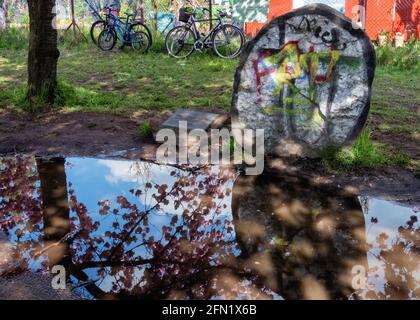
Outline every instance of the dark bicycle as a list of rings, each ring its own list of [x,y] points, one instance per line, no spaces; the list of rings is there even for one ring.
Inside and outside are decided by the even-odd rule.
[[[167,51],[172,57],[179,58],[185,58],[192,54],[195,50],[202,52],[204,49],[211,48],[220,58],[231,59],[236,57],[240,54],[245,43],[245,37],[241,29],[234,25],[226,23],[222,20],[228,15],[219,10],[216,20],[211,17],[205,19],[195,20],[196,7],[182,7],[179,13],[179,20],[187,24],[179,26],[172,29],[167,35],[165,41]],[[218,21],[217,25],[206,35],[199,32],[196,22]],[[210,11],[204,7],[203,13],[207,11],[210,16]]]
[[[111,7],[105,7],[103,12],[106,18],[101,26],[102,30],[97,38],[97,44],[99,48],[105,51],[109,51],[113,49],[118,39],[121,41],[122,47],[129,46],[136,52],[146,52],[150,47],[152,43],[152,36],[147,26],[139,22],[133,20],[134,14],[128,13],[124,13],[126,17],[123,20],[115,14]],[[93,30],[94,25],[92,27]]]

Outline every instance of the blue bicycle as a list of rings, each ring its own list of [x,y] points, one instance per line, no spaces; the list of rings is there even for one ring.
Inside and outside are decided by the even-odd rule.
[[[104,11],[107,19],[103,29],[98,37],[97,44],[100,49],[104,51],[111,51],[115,46],[118,39],[122,42],[122,47],[129,46],[136,52],[143,53],[148,51],[152,43],[151,34],[147,27],[143,24],[136,21],[131,21],[135,14],[124,13],[126,17],[124,21],[113,13],[113,10],[109,7],[105,7]]]

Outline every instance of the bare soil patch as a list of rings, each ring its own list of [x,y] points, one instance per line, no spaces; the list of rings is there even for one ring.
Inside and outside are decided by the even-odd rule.
[[[67,155],[92,156],[109,154],[121,150],[126,150],[135,148],[139,149],[154,142],[150,139],[145,139],[141,137],[138,129],[140,124],[146,119],[151,122],[153,129],[157,128],[160,122],[165,119],[165,112],[150,114],[146,112],[139,114],[117,116],[109,113],[84,113],[74,112],[70,113],[50,112],[35,116],[5,112],[0,112],[0,154],[17,153],[33,153],[41,155]]]

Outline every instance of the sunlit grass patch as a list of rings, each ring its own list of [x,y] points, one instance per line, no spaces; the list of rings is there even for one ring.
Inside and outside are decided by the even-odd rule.
[[[55,101],[55,105],[66,109],[70,112],[72,108],[76,109],[80,108],[89,111],[111,111],[119,109],[124,105],[127,98],[122,95],[120,95],[108,92],[99,92],[81,87],[77,87],[65,81],[61,80],[58,82]]]
[[[392,152],[381,144],[373,142],[371,138],[371,132],[368,130],[364,130],[351,147],[342,149],[330,148],[325,149],[322,153],[322,163],[328,168],[334,170],[341,170],[345,171],[349,170],[367,168],[365,169],[379,168],[387,166],[406,166],[409,162],[409,158],[405,155],[401,153]]]

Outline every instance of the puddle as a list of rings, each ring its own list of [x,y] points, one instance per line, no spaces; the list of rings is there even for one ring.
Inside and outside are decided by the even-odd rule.
[[[419,225],[417,208],[363,196],[356,197],[341,190],[318,186],[303,178],[265,173],[256,177],[242,175],[230,169],[216,167],[196,168],[163,166],[148,162],[83,158],[64,158],[45,159],[29,157],[0,158],[0,273],[4,282],[24,273],[49,274],[53,266],[62,265],[74,294],[85,299],[126,299],[130,298],[163,299],[420,299]],[[0,298],[5,295],[0,282]]]

